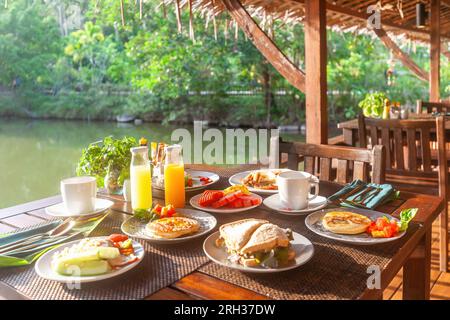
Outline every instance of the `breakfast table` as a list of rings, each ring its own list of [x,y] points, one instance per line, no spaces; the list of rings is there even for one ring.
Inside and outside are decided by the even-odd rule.
[[[79,288],[71,288],[65,284],[42,279],[34,271],[32,266],[0,268],[0,298],[9,299],[209,299],[235,299],[239,300],[262,299],[382,299],[382,292],[403,267],[403,299],[429,299],[431,258],[431,225],[443,208],[443,202],[440,197],[401,191],[400,198],[378,207],[377,210],[398,217],[402,209],[419,208],[418,212],[408,228],[406,235],[395,241],[378,245],[358,246],[323,238],[307,229],[304,222],[306,215],[286,216],[272,211],[263,205],[249,211],[230,214],[213,214],[218,222],[214,232],[224,223],[251,217],[266,219],[283,227],[288,227],[308,238],[314,244],[314,256],[309,262],[293,270],[271,274],[257,274],[245,273],[221,266],[209,260],[203,252],[202,244],[205,237],[187,242],[170,245],[153,245],[141,240],[146,252],[145,258],[137,268],[116,278],[106,280],[93,284],[84,284]],[[60,195],[13,207],[0,210],[0,233],[8,233],[46,223],[55,219],[44,212],[46,207],[61,202]],[[120,224],[132,214],[131,204],[118,195],[108,195],[102,192],[101,197],[113,200],[114,204],[94,231],[92,235],[103,236],[120,232]],[[190,165],[193,169],[211,171],[219,174],[220,180],[212,187],[216,189],[228,187],[228,178],[238,172],[256,168],[255,166],[243,165],[237,167]],[[343,187],[335,183],[320,181],[320,195],[330,196]],[[153,196],[154,202],[163,204],[163,194],[155,189]],[[192,196],[202,191],[187,193],[187,201]],[[373,275],[379,275],[378,281],[373,282]]]

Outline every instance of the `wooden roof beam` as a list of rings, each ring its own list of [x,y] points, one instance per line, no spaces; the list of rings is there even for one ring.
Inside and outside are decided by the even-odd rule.
[[[352,16],[352,17],[367,21],[370,15],[364,11],[360,12],[355,10],[344,7],[327,2],[326,6],[327,10],[345,15]],[[381,19],[382,26],[383,25],[390,28],[406,31],[413,32],[429,36],[429,32],[426,30],[416,28],[408,26],[403,26],[399,25],[388,19],[383,19],[383,16]],[[304,4],[305,0],[292,0],[298,3]],[[446,34],[441,32],[444,37]]]
[[[305,73],[289,60],[289,59],[277,46],[272,40],[259,26],[242,5],[239,0],[221,0],[226,8],[235,21],[255,46],[273,66],[280,74],[284,77],[295,87],[305,93]]]
[[[391,50],[395,57],[402,62],[404,66],[410,70],[420,79],[427,82],[429,81],[429,75],[426,71],[421,68],[405,53],[401,50],[398,46],[389,36],[383,28],[377,29],[372,29],[375,33],[389,50]]]

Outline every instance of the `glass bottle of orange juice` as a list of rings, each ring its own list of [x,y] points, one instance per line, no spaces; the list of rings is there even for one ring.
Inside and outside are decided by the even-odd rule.
[[[172,204],[176,208],[183,208],[185,205],[185,188],[184,165],[182,157],[182,147],[179,145],[170,145],[165,148],[164,182],[165,196],[165,204],[167,205]]]
[[[133,210],[142,209],[151,209],[152,205],[152,191],[150,163],[148,155],[148,147],[146,146],[131,148],[132,157],[130,169],[131,198],[132,208]]]

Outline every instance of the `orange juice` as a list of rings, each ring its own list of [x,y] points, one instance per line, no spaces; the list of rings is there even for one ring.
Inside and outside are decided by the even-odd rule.
[[[149,165],[142,165],[138,166],[132,166],[130,170],[131,194],[131,198],[132,206],[133,210],[140,209],[150,209],[152,206],[151,173]]]
[[[130,168],[131,201],[133,210],[142,209],[146,210],[151,209],[152,205],[152,184],[151,177],[150,162],[148,158],[148,149],[145,145],[140,147],[131,148],[132,158]]]
[[[183,208],[185,205],[185,188],[184,165],[182,164],[173,163],[169,164],[166,164],[164,168],[165,199],[165,205],[172,204],[176,208]]]

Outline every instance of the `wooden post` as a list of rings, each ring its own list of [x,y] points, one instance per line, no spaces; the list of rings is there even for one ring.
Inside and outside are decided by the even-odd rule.
[[[441,43],[440,38],[440,0],[431,0],[430,28],[430,69],[430,102],[440,102],[440,95],[439,91],[440,85],[440,47]]]
[[[306,139],[308,143],[320,143],[327,144],[328,138],[327,94],[327,75],[326,71],[327,65],[326,24],[326,0],[305,0],[305,39],[306,89]]]

